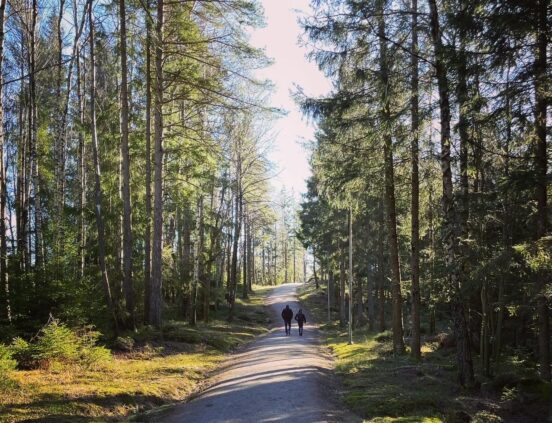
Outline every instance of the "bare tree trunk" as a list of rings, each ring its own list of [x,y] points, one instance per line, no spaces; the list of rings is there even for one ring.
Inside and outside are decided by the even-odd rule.
[[[536,236],[538,240],[546,235],[548,225],[547,208],[547,166],[548,162],[547,147],[547,81],[548,13],[549,0],[538,0],[538,20],[537,43],[534,67],[535,71],[535,117],[536,147],[535,166],[537,174],[536,194],[537,200],[537,231]],[[545,293],[546,277],[540,273],[536,284],[537,292],[537,307],[539,336],[539,372],[542,379],[547,381],[551,379],[549,312],[548,300]]]
[[[233,318],[235,300],[238,278],[238,256],[239,240],[241,228],[242,203],[241,184],[241,161],[238,157],[237,176],[237,184],[235,198],[235,205],[234,228],[232,251],[232,255],[230,277],[230,291],[229,293],[231,301],[228,319],[231,322]]]
[[[118,332],[118,321],[112,297],[106,262],[105,228],[102,210],[102,201],[103,195],[101,185],[101,176],[99,150],[96,122],[96,74],[95,51],[94,24],[92,6],[88,10],[90,32],[89,36],[90,48],[91,73],[90,80],[90,92],[91,132],[94,167],[95,185],[94,189],[95,205],[95,210],[98,238],[98,258],[102,280],[107,307],[112,316],[116,332]]]
[[[340,270],[339,281],[339,306],[340,326],[343,327],[345,326],[346,318],[346,309],[345,294],[346,276],[347,278],[346,272],[345,257],[342,251],[340,251],[340,267],[339,272]]]
[[[247,262],[248,266],[247,271],[247,283],[248,291],[253,293],[252,286],[254,282],[255,276],[255,269],[254,262],[255,264],[254,253],[254,245],[252,237],[252,220],[250,215],[248,219],[247,234],[247,254],[248,258]]]
[[[27,175],[28,145],[25,128],[25,123],[27,120],[25,115],[26,105],[25,90],[23,85],[24,75],[24,66],[22,61],[20,64],[20,76],[21,80],[19,101],[18,124],[19,129],[18,138],[19,143],[18,148],[17,194],[17,248],[19,259],[19,266],[21,271],[26,272],[28,256],[27,231],[28,211],[27,188],[28,180]],[[24,57],[24,46],[21,42],[21,56]]]
[[[151,96],[151,20],[149,16],[150,8],[149,0],[148,1],[146,7],[146,98],[145,123],[145,183],[145,229],[144,252],[144,321],[149,323],[150,315],[151,285],[151,225],[152,205],[151,182],[151,105],[152,101]]]
[[[10,288],[8,276],[8,265],[6,231],[6,201],[7,197],[6,180],[6,161],[4,155],[4,145],[5,141],[4,132],[4,118],[3,95],[3,75],[0,71],[0,288],[5,296],[4,302],[5,310],[5,316],[7,321],[11,323],[12,315],[10,297]],[[3,69],[4,49],[4,37],[5,35],[4,28],[6,0],[0,0],[0,70]]]
[[[386,330],[385,311],[385,275],[384,236],[384,211],[383,198],[380,203],[378,221],[379,232],[378,235],[378,277],[379,319],[379,329],[381,333]]]
[[[319,282],[316,270],[316,254],[314,246],[313,248],[313,276],[315,281],[315,285],[317,290],[319,289]]]
[[[194,326],[197,322],[197,319],[198,289],[201,283],[203,276],[203,255],[204,233],[203,210],[203,198],[201,195],[197,200],[196,223],[196,234],[197,238],[195,243],[194,262],[194,266],[192,287],[190,324]]]
[[[395,197],[394,171],[392,138],[390,130],[391,121],[390,100],[389,94],[390,86],[388,67],[387,42],[385,32],[385,22],[383,14],[383,1],[379,0],[378,5],[379,12],[378,25],[378,31],[380,47],[380,67],[382,96],[381,103],[381,123],[384,128],[384,156],[385,178],[385,193],[387,216],[388,238],[391,266],[392,281],[393,319],[393,352],[398,355],[403,354],[405,350],[403,336],[401,283],[400,266],[398,246],[397,223]]]
[[[85,139],[83,131],[84,125],[84,112],[85,114],[84,93],[81,73],[80,56],[80,50],[78,47],[77,40],[75,40],[75,58],[76,62],[77,84],[76,89],[77,93],[78,113],[80,127],[78,133],[78,167],[79,189],[79,262],[80,277],[84,278],[85,266],[86,230],[85,208],[86,202],[86,161],[85,156],[86,154]],[[75,28],[78,26],[77,15],[77,1],[73,0],[73,15]],[[82,22],[84,25],[86,18],[86,11],[85,9]],[[90,7],[89,2],[87,7]]]
[[[411,128],[412,132],[411,151],[411,164],[412,168],[411,189],[411,227],[411,263],[412,285],[411,293],[412,295],[412,324],[411,355],[418,360],[421,358],[420,341],[420,296],[419,275],[420,271],[419,248],[419,171],[418,167],[419,155],[419,87],[418,50],[418,26],[417,17],[418,9],[417,0],[412,0],[411,6],[412,16],[412,44],[411,48],[412,52],[411,99]]]
[[[31,123],[30,127],[31,133],[30,153],[31,159],[31,177],[32,181],[34,198],[35,238],[35,263],[38,271],[42,273],[44,269],[44,251],[42,235],[42,221],[41,198],[39,174],[38,153],[37,145],[38,141],[38,119],[36,95],[36,31],[38,12],[38,4],[37,0],[33,0],[32,5],[32,20],[30,28],[30,57],[29,76],[31,116],[30,115]]]
[[[443,219],[445,258],[445,264],[448,270],[448,282],[452,295],[451,303],[452,307],[453,323],[457,344],[457,355],[458,379],[460,384],[470,387],[474,385],[474,379],[473,366],[465,310],[465,304],[462,292],[462,280],[459,265],[460,261],[458,255],[458,238],[459,230],[457,222],[457,212],[454,199],[451,164],[451,143],[449,90],[445,64],[445,52],[442,43],[438,12],[436,0],[428,0],[430,11],[430,19],[431,33],[435,54],[435,66],[439,95],[441,126],[441,164],[443,187]]]
[[[127,325],[132,328],[136,326],[132,270],[133,264],[132,253],[133,249],[132,230],[132,219],[130,185],[130,164],[129,141],[129,116],[127,54],[126,10],[125,5],[125,0],[119,0],[120,51],[121,79],[120,93],[121,101],[121,114],[120,114],[121,126],[122,179],[123,215],[123,289],[128,317]]]
[[[164,0],[158,0],[157,5],[157,10],[155,46],[155,65],[156,69],[155,92],[154,129],[155,134],[154,139],[154,199],[153,222],[153,237],[150,302],[149,323],[154,326],[160,327],[162,323],[162,282],[163,218],[163,109],[163,44],[164,22]]]

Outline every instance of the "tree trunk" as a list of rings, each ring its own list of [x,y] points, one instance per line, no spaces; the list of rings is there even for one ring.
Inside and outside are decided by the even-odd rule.
[[[80,56],[80,49],[78,45],[78,41],[76,38],[75,42],[76,50],[75,48],[76,71],[77,75],[76,86],[78,106],[78,117],[80,127],[78,133],[78,157],[79,203],[79,265],[80,277],[84,278],[85,268],[86,260],[85,262],[86,236],[86,219],[85,215],[86,197],[86,151],[85,138],[83,129],[85,124],[85,109],[84,98],[85,96],[81,73]],[[77,0],[73,0],[74,20],[75,27],[78,27],[77,16]],[[83,25],[86,20],[86,9],[82,21]],[[90,3],[86,6],[90,8]]]
[[[196,237],[194,257],[194,265],[191,300],[191,309],[190,324],[195,325],[197,321],[198,290],[203,277],[203,250],[204,238],[203,205],[203,198],[201,195],[197,200],[196,223]]]
[[[160,327],[162,323],[162,281],[163,219],[163,138],[163,45],[164,23],[164,0],[158,0],[157,5],[157,13],[155,33],[155,66],[156,70],[155,89],[154,134],[154,186],[153,235],[151,281],[150,287],[149,322],[152,326]]]
[[[313,276],[315,281],[315,285],[317,290],[319,289],[319,282],[316,270],[316,260],[315,249],[313,246]]]
[[[546,235],[547,227],[547,165],[548,161],[547,152],[547,70],[548,26],[548,0],[538,0],[538,28],[536,38],[536,50],[534,67],[535,71],[535,121],[536,143],[535,167],[536,171],[537,227],[536,239],[539,239]],[[542,379],[547,381],[551,380],[550,356],[549,306],[545,291],[547,278],[540,271],[536,285],[537,291],[537,307],[539,335],[539,372]]]
[[[378,221],[379,219],[378,226],[379,227],[378,234],[378,277],[379,319],[379,328],[380,332],[386,331],[385,310],[385,266],[384,243],[384,211],[383,198],[380,203]]]
[[[339,291],[339,306],[340,326],[344,328],[346,321],[346,309],[345,296],[346,276],[347,278],[346,272],[345,257],[343,253],[344,252],[340,252],[340,267],[339,284],[340,282]]]
[[[465,313],[465,303],[463,298],[461,274],[459,266],[460,261],[458,255],[458,240],[459,230],[457,222],[456,209],[454,198],[451,165],[451,143],[449,90],[445,64],[445,51],[442,44],[438,10],[436,0],[429,0],[431,34],[435,55],[435,67],[438,84],[441,126],[441,164],[443,187],[443,221],[445,256],[445,262],[448,272],[448,282],[452,295],[451,303],[452,307],[453,324],[457,345],[458,380],[461,385],[470,387],[475,384],[468,330]]]
[[[249,261],[247,244],[248,230],[249,220],[247,214],[247,206],[243,205],[243,232],[242,255],[242,269],[243,267],[242,280],[243,285],[242,294],[242,298],[247,300],[248,296],[248,282],[249,274],[248,263]]]
[[[43,275],[44,267],[44,250],[42,234],[42,210],[39,173],[38,134],[38,120],[36,90],[36,31],[38,12],[38,4],[37,0],[33,0],[32,5],[32,20],[30,28],[30,59],[29,74],[30,104],[31,108],[30,112],[31,126],[30,124],[31,136],[30,148],[31,168],[31,175],[33,191],[35,234],[35,265],[41,275]]]
[[[7,321],[11,322],[12,316],[10,298],[10,288],[8,276],[8,265],[6,231],[6,201],[7,197],[6,182],[6,161],[4,157],[4,142],[5,144],[4,131],[3,82],[3,75],[0,71],[0,292],[3,291],[4,297],[4,315]],[[4,37],[5,35],[4,28],[6,0],[0,0],[0,70],[3,69],[4,51]]]
[[[241,180],[241,161],[238,159],[238,174],[237,187],[235,197],[234,236],[233,237],[232,256],[230,278],[230,291],[229,293],[231,301],[228,319],[229,321],[233,321],[234,307],[238,275],[238,256],[239,240],[241,228],[241,221],[240,217],[242,212],[241,187],[240,178]]]
[[[397,223],[396,211],[393,154],[392,136],[391,132],[390,87],[388,64],[387,46],[383,5],[383,0],[378,2],[379,7],[378,30],[380,50],[380,62],[381,88],[382,92],[380,116],[384,141],[385,193],[389,250],[391,263],[392,286],[393,316],[392,320],[393,334],[393,346],[394,354],[403,354],[405,350],[403,336],[401,283],[400,266],[398,246]]]
[[[102,211],[102,201],[103,196],[101,184],[101,173],[99,151],[99,146],[96,123],[96,75],[95,52],[94,24],[92,7],[89,7],[88,11],[90,30],[89,38],[90,46],[90,66],[91,70],[90,83],[91,139],[93,153],[95,184],[94,189],[95,207],[95,211],[98,239],[98,259],[107,306],[112,316],[114,323],[116,332],[118,332],[118,321],[112,297],[106,262],[105,226]]]
[[[412,14],[412,43],[411,47],[412,53],[411,96],[411,129],[412,133],[411,148],[411,165],[412,169],[411,186],[411,266],[412,287],[411,289],[412,301],[412,325],[411,354],[415,360],[421,359],[420,320],[420,296],[419,275],[420,271],[419,248],[419,171],[418,167],[419,155],[419,85],[418,52],[418,28],[417,17],[418,9],[417,0],[412,0],[411,6]]]
[[[151,20],[148,15],[146,18],[146,44],[145,48],[146,60],[146,93],[145,128],[145,216],[144,262],[144,322],[149,322],[150,318],[151,282],[151,222],[152,208],[151,177],[152,173],[151,166],[151,106],[152,102],[151,93]],[[150,13],[150,4],[148,0],[146,7],[146,14]]]
[[[132,218],[130,188],[130,164],[129,141],[129,116],[127,54],[126,11],[125,4],[125,0],[119,0],[120,50],[121,80],[120,92],[121,102],[121,114],[120,114],[121,126],[122,179],[123,215],[123,289],[128,320],[127,323],[128,327],[134,328],[136,323],[135,316],[134,295],[132,273],[132,253],[133,249],[132,230]]]

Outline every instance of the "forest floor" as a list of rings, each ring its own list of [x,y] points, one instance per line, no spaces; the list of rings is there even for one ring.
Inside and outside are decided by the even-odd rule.
[[[271,322],[263,303],[268,289],[258,287],[248,301],[236,300],[236,317],[232,323],[226,322],[227,308],[222,306],[218,312],[213,312],[210,324],[199,323],[194,327],[183,321],[168,321],[161,331],[145,330],[130,335],[137,340],[133,350],[123,353],[114,352],[112,360],[94,369],[88,369],[58,365],[42,370],[16,371],[11,374],[9,383],[0,383],[0,422],[44,422],[59,423],[120,421],[126,417],[165,405],[180,402],[200,389],[209,374],[221,366],[228,357],[228,353],[267,332]]]
[[[234,423],[285,422],[301,422],[305,423],[322,422],[361,422],[360,418],[352,414],[341,404],[335,400],[337,387],[333,373],[333,361],[326,348],[321,345],[318,325],[308,310],[304,310],[307,317],[304,336],[299,336],[296,324],[292,326],[291,336],[285,336],[283,323],[278,324],[265,336],[259,338],[234,357],[224,369],[211,380],[209,387],[191,402],[179,406],[162,414],[151,416],[151,422],[175,423],[193,422],[198,423],[230,422]],[[274,321],[281,321],[279,315],[287,303],[295,313],[302,305],[297,300],[296,291],[299,284],[284,284],[273,289],[267,299]]]
[[[342,384],[341,398],[353,411],[371,423],[460,423],[464,422],[483,423],[507,423],[552,422],[552,385],[537,381],[534,376],[523,371],[523,363],[504,363],[503,372],[490,379],[477,375],[482,387],[476,391],[462,391],[455,382],[455,361],[454,348],[439,348],[438,342],[423,342],[422,361],[416,362],[408,356],[393,357],[391,332],[374,333],[364,329],[354,330],[354,345],[348,345],[347,329],[340,328],[338,323],[321,325],[321,331],[336,360],[335,370]],[[317,290],[312,283],[301,289],[299,298],[321,322],[327,319],[327,300],[325,286]]]

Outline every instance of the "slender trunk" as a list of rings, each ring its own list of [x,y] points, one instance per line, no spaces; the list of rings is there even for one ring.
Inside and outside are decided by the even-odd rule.
[[[8,268],[6,222],[6,201],[7,197],[6,180],[6,161],[4,155],[4,146],[5,142],[4,133],[3,80],[2,72],[0,72],[0,288],[5,296],[4,302],[5,310],[4,316],[8,322],[11,322],[12,316],[10,298],[10,288],[8,276]],[[4,49],[4,27],[6,0],[0,0],[0,70],[3,69]]]
[[[384,243],[384,210],[383,199],[380,203],[378,221],[379,232],[378,237],[378,276],[379,320],[379,329],[381,333],[386,330],[385,311],[385,266]]]
[[[125,0],[119,0],[120,51],[121,79],[120,93],[121,101],[121,110],[120,114],[121,128],[122,177],[123,217],[123,289],[128,320],[127,325],[130,327],[136,327],[133,283],[132,270],[133,265],[132,253],[133,249],[132,240],[132,219],[130,185],[130,164],[129,141],[129,117],[127,51],[126,11],[125,4]]]
[[[351,344],[353,343],[353,317],[352,319],[353,313],[354,296],[353,293],[353,238],[352,240],[353,232],[352,228],[353,226],[353,217],[352,206],[349,211],[348,240],[349,246],[348,250],[349,260],[348,272],[349,292],[348,320],[348,343]]]
[[[327,321],[331,323],[331,299],[332,287],[334,282],[333,279],[334,279],[332,270],[331,272],[330,270],[328,274],[327,291]]]
[[[393,313],[392,323],[393,331],[393,346],[394,354],[403,354],[405,350],[403,336],[401,283],[400,266],[398,246],[397,223],[395,197],[395,191],[392,134],[391,133],[390,86],[388,64],[387,44],[385,32],[385,23],[383,15],[383,0],[379,0],[379,6],[380,12],[378,20],[378,31],[380,47],[380,68],[382,97],[380,114],[384,140],[385,192],[387,218],[388,240],[391,264]]]
[[[94,166],[95,187],[94,185],[95,211],[98,240],[98,259],[107,307],[112,316],[116,332],[118,332],[118,321],[112,297],[106,262],[105,228],[102,210],[102,199],[103,195],[101,185],[101,176],[99,150],[96,122],[96,74],[95,51],[94,24],[92,6],[88,10],[90,32],[89,36],[90,48],[90,66],[91,70],[90,81],[90,108],[91,136]]]
[[[319,289],[319,282],[316,270],[316,256],[315,249],[313,246],[313,276],[315,281],[315,285],[317,290]]]
[[[203,198],[201,195],[197,200],[196,223],[196,234],[197,238],[195,243],[194,262],[194,266],[192,286],[191,305],[191,309],[190,324],[194,326],[197,322],[197,315],[198,293],[203,276],[203,255],[204,233],[203,210]]]
[[[33,200],[34,204],[35,234],[35,266],[42,275],[44,268],[44,251],[42,235],[42,219],[41,198],[38,161],[39,157],[38,150],[38,121],[36,87],[36,31],[38,12],[38,4],[37,0],[33,0],[32,5],[32,20],[30,28],[30,56],[29,77],[30,99],[30,115],[31,123],[30,127],[31,135],[30,149],[31,167],[31,176],[34,196]]]
[[[83,130],[85,122],[84,113],[85,113],[84,94],[81,71],[81,66],[80,49],[77,44],[78,40],[74,40],[76,45],[75,54],[76,68],[77,78],[76,85],[78,108],[79,123],[80,127],[78,133],[78,167],[79,189],[79,265],[80,278],[84,277],[85,267],[86,229],[85,207],[86,205],[86,161],[85,157],[86,151],[84,132]],[[77,16],[77,1],[73,0],[74,20],[75,27],[78,27]],[[86,21],[86,11],[83,17],[83,23]]]
[[[508,272],[509,265],[509,261],[503,268],[498,280],[498,289],[496,325],[495,334],[493,345],[493,361],[498,362],[501,353],[503,321],[505,313],[504,292],[505,279]],[[512,136],[512,119],[510,83],[510,59],[508,63],[505,107],[506,111],[506,139],[503,147],[504,159],[504,167],[503,171],[506,178],[510,177],[509,166],[510,147]],[[511,221],[510,200],[508,191],[506,190],[503,201],[502,232],[503,252],[508,254],[511,247],[510,227]]]
[[[241,161],[238,159],[237,187],[235,197],[235,205],[234,228],[232,251],[231,269],[230,276],[230,291],[229,293],[231,301],[228,320],[232,322],[234,311],[234,306],[236,293],[238,274],[238,256],[239,240],[241,228],[241,219],[240,219],[242,211],[241,188]]]
[[[248,220],[247,233],[247,254],[248,258],[247,263],[248,263],[247,274],[248,275],[247,280],[248,291],[253,293],[252,286],[255,282],[255,268],[254,243],[252,237],[252,231],[253,233],[251,217],[250,216]]]
[[[243,268],[242,277],[243,286],[242,293],[242,298],[247,300],[248,296],[248,280],[249,274],[248,263],[249,261],[247,245],[247,241],[248,225],[249,225],[247,213],[247,208],[244,204],[243,219],[243,232],[242,255],[242,270]]]
[[[538,27],[536,39],[537,44],[534,64],[535,74],[535,117],[536,149],[535,166],[536,172],[537,226],[536,238],[539,239],[546,235],[548,223],[547,210],[547,165],[548,161],[547,152],[547,70],[548,26],[548,0],[538,0]],[[539,351],[539,370],[541,378],[547,381],[551,379],[549,312],[548,300],[545,293],[546,277],[540,271],[536,283],[537,293],[537,308],[539,333],[538,337]]]
[[[155,67],[156,71],[155,86],[154,137],[154,188],[153,233],[152,260],[150,292],[149,316],[149,324],[160,328],[162,321],[162,276],[163,224],[163,114],[163,44],[164,22],[164,0],[158,0],[157,5],[155,48]]]
[[[411,148],[411,165],[412,169],[411,186],[411,264],[412,286],[411,290],[412,300],[412,324],[411,355],[417,360],[421,359],[420,338],[420,296],[419,275],[420,271],[419,248],[419,173],[418,165],[419,157],[419,95],[418,91],[419,87],[418,50],[418,28],[417,17],[418,9],[417,0],[412,0],[411,6],[412,14],[412,43],[411,47],[412,53],[411,98],[411,129],[412,133]]]
[[[149,16],[150,5],[148,0],[146,7],[146,68],[146,94],[145,127],[145,203],[145,228],[144,251],[144,321],[148,322],[150,318],[151,280],[151,225],[152,205],[151,182],[152,177],[151,162],[151,106],[152,102],[151,93],[151,20]]]
[[[340,284],[339,289],[339,304],[340,326],[344,328],[346,321],[346,315],[347,317],[346,310],[345,293],[346,279],[347,275],[346,274],[345,256],[341,250],[340,255],[340,273],[339,280]]]
[[[435,66],[439,95],[441,127],[441,166],[443,186],[443,218],[445,258],[445,262],[448,272],[448,283],[452,296],[451,300],[454,332],[456,336],[457,352],[458,379],[460,384],[471,387],[475,384],[473,366],[468,331],[468,327],[465,314],[465,303],[462,292],[462,281],[459,265],[460,261],[458,255],[458,240],[459,230],[456,216],[457,212],[454,199],[451,165],[451,145],[449,89],[445,61],[446,52],[442,43],[438,12],[436,0],[428,0],[430,9],[430,20],[431,34],[435,55]]]
[[[481,298],[482,316],[481,322],[480,343],[480,349],[481,365],[484,370],[485,376],[489,377],[491,373],[490,370],[490,333],[489,310],[488,303],[487,282],[485,278],[482,285],[480,294]]]

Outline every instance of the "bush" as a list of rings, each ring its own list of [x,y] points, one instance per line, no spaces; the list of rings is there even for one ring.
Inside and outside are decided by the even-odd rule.
[[[71,330],[57,320],[52,319],[46,326],[42,328],[40,332],[34,348],[33,358],[38,362],[47,364],[51,361],[69,362],[73,362],[77,360],[79,356],[79,349],[81,343],[77,335]]]
[[[7,347],[1,344],[0,345],[0,374],[6,374],[10,371],[15,370],[17,363],[13,356],[11,350]]]
[[[122,337],[117,337],[113,345],[115,348],[117,350],[125,352],[130,352],[134,350],[135,345],[135,341],[132,337],[126,336]]]
[[[13,356],[16,360],[19,367],[25,369],[32,368],[34,365],[34,361],[33,346],[19,336],[13,339],[12,343],[9,348]]]
[[[10,348],[11,352],[22,368],[50,367],[54,363],[77,364],[89,367],[111,359],[111,354],[108,349],[96,345],[100,333],[87,326],[77,333],[55,319],[51,319],[40,331],[34,341],[30,343],[19,337],[14,339]]]

